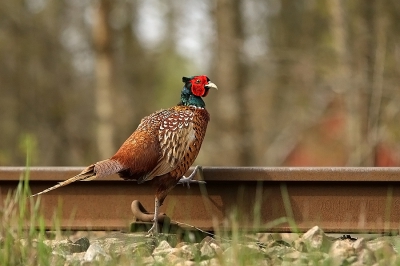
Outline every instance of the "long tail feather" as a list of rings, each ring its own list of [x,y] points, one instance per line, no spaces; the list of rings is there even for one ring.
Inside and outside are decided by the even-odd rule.
[[[31,197],[37,196],[67,185],[76,181],[90,181],[99,178],[107,176],[124,170],[124,167],[117,161],[113,159],[108,159],[106,160],[100,161],[96,163],[89,166],[85,169],[79,174],[75,176],[64,181],[60,182],[56,185],[40,192],[33,195]]]
[[[94,172],[95,164],[92,164],[81,172],[81,173],[75,176],[64,181],[60,182],[56,185],[42,191],[31,196],[32,197],[40,195],[56,189],[67,185],[76,181],[80,181],[91,178],[91,180],[95,179],[96,177],[96,173]]]

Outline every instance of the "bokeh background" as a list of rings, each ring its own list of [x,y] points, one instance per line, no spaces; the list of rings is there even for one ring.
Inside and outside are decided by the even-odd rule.
[[[197,1],[189,0],[1,0],[0,5],[0,166],[25,165],[26,143],[33,144],[32,164],[40,166],[81,166],[110,157],[137,126],[141,118],[157,110],[175,105],[179,100],[182,76],[205,74],[219,87],[219,92],[212,91],[205,100],[211,117],[207,135],[196,163],[204,165],[235,166],[400,166],[400,0],[214,0]]]

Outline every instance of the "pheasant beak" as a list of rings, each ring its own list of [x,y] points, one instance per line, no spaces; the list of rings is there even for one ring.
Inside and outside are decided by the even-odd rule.
[[[208,82],[208,84],[204,86],[209,89],[211,88],[215,88],[214,89],[218,90],[218,89],[217,85],[211,82]]]

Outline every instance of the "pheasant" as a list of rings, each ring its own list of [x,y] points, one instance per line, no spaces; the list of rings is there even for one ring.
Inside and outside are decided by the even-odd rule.
[[[48,192],[76,181],[89,181],[117,173],[122,178],[128,180],[135,180],[140,184],[147,181],[152,182],[156,189],[155,198],[155,207],[153,225],[149,231],[149,235],[156,235],[158,231],[158,221],[159,209],[168,194],[178,183],[187,184],[197,182],[193,178],[198,168],[198,166],[188,178],[184,175],[197,157],[205,135],[208,122],[210,118],[209,114],[205,108],[205,104],[202,98],[206,96],[211,88],[217,89],[216,85],[205,75],[181,78],[184,83],[180,101],[175,107],[158,111],[142,119],[138,127],[111,158],[90,165],[77,175],[43,191],[32,195],[32,197]]]

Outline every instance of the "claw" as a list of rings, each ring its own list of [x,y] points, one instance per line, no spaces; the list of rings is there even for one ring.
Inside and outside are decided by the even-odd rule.
[[[153,225],[152,226],[146,235],[148,237],[157,236],[158,234],[158,222],[153,222]]]
[[[204,184],[207,182],[200,180],[193,180],[197,173],[197,171],[201,171],[202,173],[202,169],[201,166],[196,166],[192,173],[187,177],[183,176],[178,182],[178,184],[182,184],[183,186],[187,185],[189,189],[190,187],[190,183]]]

